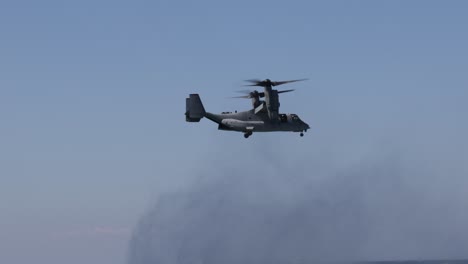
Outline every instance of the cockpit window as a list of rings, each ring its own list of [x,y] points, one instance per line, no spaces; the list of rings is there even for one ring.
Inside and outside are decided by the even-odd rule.
[[[279,117],[281,122],[286,123],[287,122],[287,118],[286,114],[280,114]]]

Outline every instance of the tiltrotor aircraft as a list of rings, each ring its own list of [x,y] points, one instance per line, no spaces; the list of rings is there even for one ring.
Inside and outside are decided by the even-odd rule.
[[[272,88],[275,86],[305,80],[305,79],[285,81],[279,81],[273,82],[268,79],[264,80],[246,80],[252,84],[246,86],[257,86],[265,88],[263,92],[255,90],[251,92],[247,91],[248,95],[235,97],[236,98],[248,98],[252,100],[252,109],[247,111],[239,112],[224,112],[220,114],[215,114],[206,112],[204,107],[198,94],[190,94],[186,101],[186,110],[185,114],[187,122],[198,122],[204,117],[218,124],[218,129],[222,130],[243,132],[246,139],[255,132],[270,132],[281,131],[300,132],[301,138],[310,126],[304,122],[295,114],[285,114],[279,113],[280,102],[278,94],[288,92],[295,91],[292,89],[279,91]],[[266,100],[259,100],[264,97]]]

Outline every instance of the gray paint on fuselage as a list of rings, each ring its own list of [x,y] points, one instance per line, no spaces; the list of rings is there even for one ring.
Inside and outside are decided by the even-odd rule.
[[[229,113],[215,114],[207,112],[205,115],[206,118],[214,122],[219,124],[219,130],[227,130],[243,132],[262,132],[285,131],[299,132],[304,131],[310,128],[308,125],[295,115],[291,114],[287,114],[287,119],[284,123],[279,120],[277,122],[271,121],[267,113],[265,112],[254,113],[254,108],[252,110],[234,113]],[[293,120],[294,115],[298,119]]]

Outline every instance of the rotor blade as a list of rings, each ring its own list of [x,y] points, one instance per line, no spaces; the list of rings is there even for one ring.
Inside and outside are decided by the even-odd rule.
[[[264,80],[254,79],[250,79],[248,80],[244,80],[247,82],[254,83],[258,83],[263,81]]]
[[[261,98],[265,97],[265,93],[264,92],[260,92],[254,91],[255,92],[250,92],[246,95],[242,96],[230,97],[231,98],[254,98],[256,94],[259,98]]]
[[[249,94],[254,91],[252,90],[244,89],[246,90],[239,90],[235,92],[246,94]]]
[[[232,98],[239,98],[248,99],[252,97],[249,95],[244,95],[246,96],[241,96],[229,97]]]
[[[297,79],[297,80],[281,81],[272,82],[272,86],[276,86],[284,84],[289,83],[295,82],[309,80],[307,79]]]
[[[248,79],[250,80],[246,80],[244,81],[249,82],[253,84],[247,84],[243,86],[255,86],[264,87],[265,85],[265,80],[253,79]]]
[[[288,90],[284,90],[278,91],[278,94],[281,93],[291,92],[295,90],[296,89],[290,89]]]
[[[262,87],[265,85],[262,85],[261,81],[260,83],[252,84],[247,84],[242,86],[258,86]]]

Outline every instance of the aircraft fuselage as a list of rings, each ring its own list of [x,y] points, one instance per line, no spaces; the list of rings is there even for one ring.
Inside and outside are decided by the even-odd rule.
[[[218,130],[227,130],[243,132],[266,132],[283,131],[300,132],[305,131],[310,128],[309,125],[304,122],[295,114],[278,114],[278,120],[272,121],[267,113],[259,113],[255,114],[253,108],[252,110],[235,113],[226,112],[221,114],[214,114],[207,112],[205,116],[207,118],[214,122],[219,124]]]

